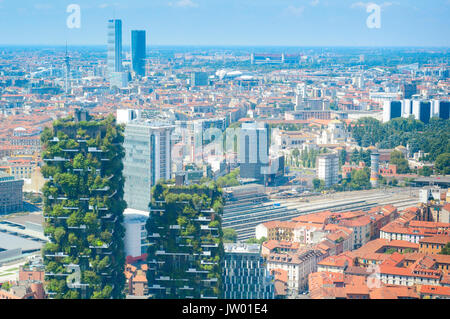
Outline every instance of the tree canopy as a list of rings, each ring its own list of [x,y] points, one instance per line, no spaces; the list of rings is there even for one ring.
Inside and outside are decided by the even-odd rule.
[[[351,130],[353,137],[359,145],[363,147],[376,146],[382,149],[394,148],[400,145],[405,146],[409,145],[411,152],[416,152],[420,150],[430,154],[424,159],[433,161],[440,155],[444,153],[450,153],[450,120],[445,120],[437,118],[432,118],[429,123],[425,124],[412,116],[408,118],[395,118],[388,122],[383,123],[371,117],[367,117],[359,119]]]

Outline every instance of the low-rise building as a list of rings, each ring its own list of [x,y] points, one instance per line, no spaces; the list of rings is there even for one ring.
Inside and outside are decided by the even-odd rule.
[[[412,220],[404,223],[398,220],[396,220],[383,227],[380,231],[380,237],[390,240],[404,240],[409,241],[415,243],[419,243],[422,238],[427,237],[431,237],[437,235],[446,235],[450,234],[450,223],[429,222],[425,221]]]
[[[439,254],[442,250],[445,245],[450,242],[450,235],[437,235],[435,236],[425,237],[419,240],[419,253],[434,254]]]
[[[45,299],[46,297],[44,289],[42,282],[28,281],[29,280],[25,281],[9,282],[7,284],[3,283],[2,287],[0,290],[0,299]]]
[[[346,254],[342,254],[335,256],[331,256],[327,257],[318,263],[318,267],[317,268],[318,272],[324,271],[329,272],[338,272],[342,273],[349,267],[353,266],[354,257],[350,254],[352,253],[348,253]]]
[[[444,287],[429,285],[422,285],[417,288],[419,294],[422,299],[450,299],[450,287]]]
[[[127,283],[128,293],[129,296],[135,296],[144,297],[148,296],[148,281],[146,276],[146,272],[148,268],[147,264],[143,264],[139,266],[135,266],[128,263],[125,268],[125,275]]]
[[[267,259],[267,268],[271,271],[275,269],[281,269],[287,271],[288,275],[288,289],[290,293],[294,295],[307,290],[307,283],[309,274],[316,271],[318,262],[323,259],[323,253],[317,250],[307,249],[293,254],[278,254],[274,253],[269,255]]]

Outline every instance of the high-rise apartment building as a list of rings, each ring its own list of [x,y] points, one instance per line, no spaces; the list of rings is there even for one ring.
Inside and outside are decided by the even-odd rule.
[[[383,122],[387,122],[395,118],[403,117],[402,116],[402,109],[403,105],[402,101],[385,101],[383,107]]]
[[[131,33],[132,64],[132,68],[136,75],[141,76],[145,76],[145,70],[146,48],[146,32],[143,30],[132,30]]]
[[[157,122],[153,121],[135,120],[127,124],[125,128],[125,139],[124,143],[125,153],[124,167],[125,187],[125,194],[124,198],[127,203],[127,207],[143,211],[147,211],[151,200],[151,191],[153,186],[160,180],[166,180],[171,178],[171,135],[174,128],[170,123]]]
[[[449,119],[450,107],[450,101],[438,100],[433,100],[431,101],[432,105],[432,117],[438,117],[445,120]]]
[[[426,124],[427,123],[428,123],[431,117],[431,101],[413,100],[412,103],[412,113],[416,119],[421,121]]]
[[[218,190],[217,186],[195,185],[189,187],[170,185],[158,183],[153,190],[150,214],[146,227],[149,242],[148,257],[148,270],[147,274],[148,284],[148,292],[158,299],[184,299],[188,298],[201,299],[215,299],[223,297],[222,272],[223,249],[221,223],[221,216],[223,208],[223,202],[222,193]]]
[[[125,257],[123,251],[123,211],[126,206],[123,197],[122,159],[124,152],[122,147],[123,137],[120,127],[116,126],[113,116],[100,120],[90,120],[86,112],[76,112],[75,119],[69,118],[57,120],[51,129],[45,128],[41,137],[44,147],[42,158],[46,165],[40,170],[47,182],[43,188],[44,204],[45,233],[51,240],[43,248],[45,271],[46,290],[50,298],[62,299],[121,298],[125,282],[124,273]]]
[[[407,118],[412,115],[417,120],[427,123],[434,117],[436,118],[447,119],[449,118],[450,105],[449,101],[434,99],[436,100],[416,99],[402,99],[404,100],[392,101],[385,101],[383,107],[383,122],[389,121],[395,118],[402,117]]]
[[[258,244],[232,243],[225,243],[224,248],[225,253],[224,258],[223,274],[224,296],[225,299],[274,299],[274,289],[273,278],[265,267],[264,259],[260,253],[261,246]]]
[[[329,153],[327,154],[322,154],[318,156],[317,160],[318,166],[317,164],[318,170],[318,178],[325,181],[325,187],[329,187],[339,182],[338,172],[339,170],[339,162],[338,155],[334,153]]]

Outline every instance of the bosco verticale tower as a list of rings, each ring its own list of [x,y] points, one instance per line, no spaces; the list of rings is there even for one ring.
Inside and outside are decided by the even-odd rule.
[[[40,137],[44,147],[42,157],[45,164],[42,170],[46,183],[43,189],[44,203],[45,232],[51,241],[43,247],[43,253],[45,268],[45,286],[50,298],[122,298],[125,280],[124,275],[125,258],[123,244],[124,229],[122,225],[124,210],[126,206],[123,195],[122,159],[124,155],[122,127],[116,126],[114,117],[96,120],[91,120],[86,112],[76,111],[74,116],[54,122],[52,129],[46,128]]]
[[[215,299],[223,297],[222,280],[222,264],[224,252],[222,240],[221,217],[223,206],[222,194],[214,184],[208,186],[204,185],[180,186],[159,183],[154,187],[150,210],[150,214],[146,227],[149,242],[148,257],[148,269],[147,276],[149,293],[157,299],[182,299],[186,298],[205,299]]]

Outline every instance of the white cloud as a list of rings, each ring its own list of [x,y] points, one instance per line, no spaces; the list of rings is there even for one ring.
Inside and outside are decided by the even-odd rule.
[[[172,7],[198,7],[198,4],[194,2],[191,0],[180,0],[176,2],[169,2],[168,5]]]
[[[48,10],[52,8],[53,8],[53,6],[49,4],[43,3],[38,3],[34,5],[34,8],[37,10]]]
[[[375,3],[371,2],[363,2],[359,1],[359,2],[352,3],[350,7],[353,8],[362,8],[366,9],[369,5],[375,5],[373,4],[380,6],[381,8],[385,8],[391,6],[395,4],[399,4],[396,2],[384,2],[380,4]]]
[[[103,9],[111,7],[119,7],[119,3],[103,3],[97,6],[102,9]]]
[[[312,0],[310,3],[311,6],[317,6],[319,4],[320,0]]]
[[[305,9],[303,6],[299,7],[289,6],[285,11],[289,14],[296,16],[301,16],[303,13]]]

